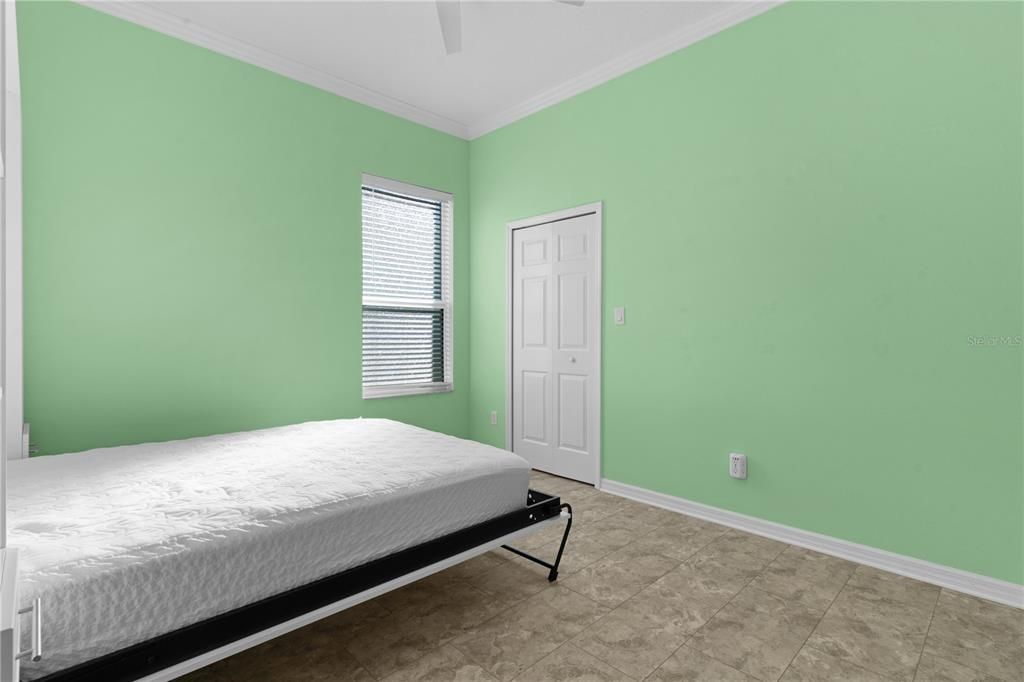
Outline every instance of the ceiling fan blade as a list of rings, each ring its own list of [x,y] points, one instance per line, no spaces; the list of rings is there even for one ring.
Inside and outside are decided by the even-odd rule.
[[[441,31],[446,53],[450,55],[461,51],[461,9],[460,0],[436,0],[436,5]]]

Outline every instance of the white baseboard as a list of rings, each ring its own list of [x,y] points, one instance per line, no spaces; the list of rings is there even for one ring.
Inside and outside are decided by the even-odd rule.
[[[856,543],[776,523],[612,480],[602,479],[600,485],[602,491],[706,520],[762,536],[866,565],[1017,608],[1024,608],[1024,586]]]

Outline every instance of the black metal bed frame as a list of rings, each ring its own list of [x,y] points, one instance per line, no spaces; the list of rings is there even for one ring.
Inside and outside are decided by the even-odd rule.
[[[509,534],[560,515],[562,509],[567,509],[568,517],[554,562],[550,563],[506,544],[503,548],[549,569],[548,580],[555,581],[572,522],[572,508],[558,497],[530,489],[525,508],[401,551],[213,617],[43,677],[37,682],[130,682],[165,669],[306,614]]]

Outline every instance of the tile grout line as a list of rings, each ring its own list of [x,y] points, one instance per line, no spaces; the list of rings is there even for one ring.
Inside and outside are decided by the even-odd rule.
[[[732,533],[737,534],[740,533],[729,530],[726,531],[713,538],[689,554],[681,561],[673,557],[668,557],[657,552],[652,552],[669,560],[675,562],[675,566],[664,573],[649,584],[643,587],[624,601],[614,607],[609,608],[595,601],[588,596],[577,591],[559,582],[559,586],[564,588],[600,607],[608,608],[608,611],[588,626],[585,630],[593,627],[599,622],[638,594],[652,585],[672,571],[677,569],[686,561],[695,556],[721,538]],[[782,549],[769,561],[765,565],[760,571],[742,586],[739,590],[708,619],[709,622],[712,619],[723,609],[727,606],[745,589],[758,577],[764,573],[770,565],[776,562],[785,551],[791,547],[790,545],[784,545]],[[622,547],[612,550],[607,554],[587,566],[580,569],[581,571],[602,561],[612,554],[624,550],[645,536],[652,533],[661,528],[671,525],[669,521],[668,523],[658,524],[652,525],[650,529]],[[489,675],[491,671],[465,651],[455,645],[455,641],[458,637],[456,636],[444,644],[449,645],[461,653],[468,659],[481,666]],[[523,598],[513,604],[510,605],[509,609],[518,609],[524,603],[531,598],[543,592],[549,588],[543,588],[536,593]],[[682,644],[670,653],[659,665],[655,667],[655,671],[677,652],[681,649],[692,639],[692,635],[684,640]],[[483,626],[495,619],[508,611],[496,613],[478,624],[475,629]],[[629,674],[604,660],[599,657],[594,657],[630,678]],[[563,641],[554,651],[562,648],[565,644],[570,643],[578,636],[579,633]],[[613,515],[615,512],[609,512],[598,519],[598,522]],[[493,571],[500,567],[500,565],[484,570],[480,575]],[[516,677],[520,675],[538,662],[537,661],[518,673]],[[430,653],[429,651],[416,659],[420,660]],[[732,668],[732,666],[722,661],[717,662]],[[682,514],[680,515],[690,518],[688,515]],[[600,496],[600,490],[596,493]],[[644,677],[648,677],[653,671]]]
[[[674,566],[651,582],[644,586],[614,607],[608,608],[607,612],[591,623],[579,633],[568,638],[562,642],[554,649],[519,672],[515,679],[520,678],[524,672],[535,666],[538,662],[569,645],[578,648],[574,641],[580,634],[594,627],[610,614],[626,604],[665,576],[678,568],[718,540],[733,531],[728,531],[713,538],[696,549],[681,560],[674,557],[668,557],[660,552],[651,552],[674,562]],[[769,561],[701,625],[694,633],[689,636],[664,659],[647,675],[643,675],[640,679],[647,679],[663,665],[666,661],[685,647],[697,632],[713,619],[755,581],[767,571],[788,550],[793,549],[792,545],[785,544],[779,552]],[[805,649],[810,638],[830,611],[840,594],[845,590],[856,572],[856,567],[836,593],[810,632],[782,672],[783,676],[788,672],[799,653]],[[621,547],[613,549],[587,566],[581,567],[580,571],[599,563],[611,555],[620,552],[625,552],[643,538],[661,529],[671,527],[673,522],[669,521],[664,523],[653,524],[643,533]],[[941,593],[941,590],[933,603],[928,626],[915,671],[915,675],[919,666],[921,657],[928,638]],[[584,649],[579,649],[631,679],[631,675]],[[585,595],[559,582],[559,586],[599,606],[604,606]],[[536,593],[523,598],[512,604],[510,608],[518,608],[526,601],[537,594],[544,592],[547,588],[543,588]],[[481,622],[475,627],[482,627],[502,614],[499,612]],[[476,662],[473,658],[450,642],[448,644],[464,655],[470,660]],[[615,514],[612,510],[599,517],[595,522],[599,522]],[[734,666],[710,656],[708,657],[735,670]],[[495,566],[479,573],[480,576],[495,570],[500,566]],[[491,675],[490,670],[484,668],[488,675]],[[687,515],[679,514],[684,517],[691,518]],[[772,593],[759,589],[767,594]],[[599,490],[596,495],[601,495]]]
[[[610,549],[607,553],[598,557],[593,561],[580,567],[576,570],[564,574],[567,578],[578,574],[584,570],[601,562],[612,554],[622,551],[639,540],[655,532],[659,529],[669,525],[667,523],[653,526],[625,544],[621,546]],[[597,524],[614,515],[615,511],[612,511],[591,522]],[[653,553],[673,561],[679,561],[673,557],[669,557],[659,553],[655,552]],[[587,531],[581,529],[576,533],[583,533]],[[570,546],[567,542],[566,551]],[[517,561],[513,557],[510,561]],[[698,548],[697,552],[701,551]],[[691,555],[686,558],[690,558]]]
[[[493,680],[493,682],[501,682],[501,678],[490,670],[484,665],[476,661],[460,649],[459,649],[453,644],[449,644],[453,649],[464,657],[468,661],[480,667],[489,680]]]
[[[544,592],[546,590],[553,589],[554,585],[549,585],[544,587],[533,594],[529,595],[509,604],[504,608],[487,617],[482,621],[473,627],[473,631],[480,629],[496,619],[500,616],[505,615],[519,608],[529,600]],[[490,671],[486,664],[477,659],[468,652],[455,643],[461,636],[469,633],[463,633],[454,637],[447,643],[473,663],[480,667],[487,674],[498,680],[502,679]],[[493,566],[481,572],[480,574],[488,573],[500,568],[506,563],[511,562],[511,558],[495,566]],[[521,675],[523,671],[518,672]]]
[[[580,566],[578,570],[565,574],[568,577],[574,576],[586,569],[597,564],[606,559],[610,555],[623,550],[642,538],[669,524],[665,523],[663,524],[657,524],[653,525],[647,530],[642,533],[622,546],[611,549],[606,553],[597,558],[593,561],[583,566]],[[616,512],[612,510],[603,514],[598,518],[592,521],[593,524],[599,523],[613,516]],[[591,488],[595,497],[605,496],[610,497],[614,497],[595,488]],[[575,590],[570,587],[566,586],[567,589],[586,598],[591,599]],[[670,560],[677,561],[671,557],[664,557]],[[568,543],[565,549],[568,551],[570,546]],[[581,529],[576,533],[586,532]],[[649,508],[650,505],[643,505]],[[610,610],[613,610],[618,607],[614,607]],[[563,582],[559,584],[564,586]]]
[[[570,640],[567,640],[560,644],[553,650],[519,672],[510,679],[509,682],[514,682],[520,679],[523,675],[548,657],[562,649]],[[500,679],[495,676],[495,679]]]
[[[852,579],[857,569],[857,565],[854,563],[854,567],[843,584],[835,594],[827,607],[822,613],[815,625],[808,634],[780,676],[780,680],[784,677],[802,650],[807,647],[807,643],[829,612],[840,595]]]
[[[653,670],[642,678],[641,679],[645,680],[655,673],[658,669],[681,649],[683,648],[690,639],[692,639],[693,634],[689,634],[691,635],[687,635],[683,642],[677,647],[668,654]],[[692,553],[690,554],[671,571],[677,570],[680,567],[685,563],[694,557],[712,544],[722,537],[723,537],[729,533],[729,531],[726,531],[717,536],[700,547]],[[719,611],[726,606],[729,602],[725,602],[727,603],[725,604],[713,613],[708,619],[709,622]],[[745,588],[749,582],[742,587],[737,592],[737,594]],[[682,516],[686,516],[689,518],[696,518],[694,517],[688,517],[688,515],[684,515]],[[659,580],[664,577],[664,575],[660,577],[659,577],[658,581]],[[630,599],[634,598],[634,597],[638,595],[633,595]],[[754,576],[755,577],[750,579],[752,580],[754,579],[758,576]],[[731,597],[729,601],[733,600],[732,599]],[[655,583],[651,583],[652,586]],[[725,665],[729,665],[724,663],[723,663]],[[703,624],[700,626],[703,627]],[[649,586],[646,587],[650,587],[650,584]],[[735,597],[735,595],[732,596]],[[642,589],[641,592],[643,591]],[[629,600],[626,601],[628,602]],[[700,629],[699,627],[698,630]],[[713,659],[716,660],[718,659]],[[731,667],[733,666],[728,666]]]
[[[612,607],[608,607],[608,612],[595,621],[595,624],[650,586],[672,571],[677,569],[683,563],[691,558],[720,537],[720,535],[699,548],[682,560],[667,556],[658,552],[652,552],[650,553],[676,563],[675,566],[659,576],[649,584],[642,587],[622,602]],[[668,523],[655,525],[623,546],[612,550],[606,554],[587,565],[582,567],[577,571],[571,574],[570,577],[578,575],[583,571],[603,561],[613,554],[623,551],[646,536],[651,534],[659,529],[671,525]],[[578,591],[567,585],[562,585],[573,592],[594,602],[594,600]],[[678,514],[685,517],[694,518],[684,514]],[[607,517],[603,517],[598,521],[602,520]],[[598,603],[599,607],[604,605]],[[611,512],[609,516],[615,513]]]
[[[552,584],[546,587],[534,594],[518,603],[509,609],[498,613],[476,626],[474,630],[483,626],[501,615],[507,615],[510,611],[518,609],[527,601],[541,594],[546,591],[557,587],[561,587],[593,603],[597,606],[601,606],[584,595],[580,595],[574,591],[561,585]],[[469,653],[461,648],[455,643],[458,638],[457,636],[448,643],[461,653],[468,659],[478,665],[494,678],[500,680],[500,676],[494,673],[487,667],[486,663],[478,660]],[[564,641],[548,654],[546,654],[536,661],[518,672],[509,682],[516,679],[524,672],[543,659],[573,639],[575,634]]]
[[[923,639],[917,663],[915,665],[913,677],[912,679],[916,682],[922,657],[926,647],[931,628],[941,595],[944,588],[940,588],[932,607],[925,635]]]
[[[587,627],[587,628],[571,638],[567,643],[586,633],[589,629],[594,627],[599,624],[602,620],[610,615],[620,607],[637,595],[634,595],[620,605],[610,609]],[[631,680],[638,679],[633,677],[614,664],[578,645],[574,645],[582,651],[621,673]],[[641,680],[645,678],[638,678]]]
[[[608,610],[608,613],[604,614],[593,623],[595,624],[604,618],[637,595],[648,587],[653,584],[672,571],[679,567],[682,563],[673,558],[665,556],[656,552],[652,552],[651,554],[676,562],[676,566],[669,569],[660,575],[652,582],[642,587],[627,598],[614,606],[607,606],[578,591],[567,585],[561,585],[576,594],[587,599]],[[614,551],[578,572],[569,577],[574,577],[584,570],[599,563],[612,554],[621,550],[629,546],[628,545]]]
[[[489,675],[498,680],[502,679],[498,675],[494,674],[485,662],[478,660],[467,651],[461,648],[457,643],[459,637],[455,637],[448,644],[458,651],[468,660],[478,665]],[[525,600],[516,604],[503,611],[500,611],[476,626],[473,631],[483,627],[492,620],[500,615],[506,615],[518,609]],[[536,594],[541,594],[542,590]]]
[[[588,626],[588,629],[595,626],[614,612],[644,591],[673,571],[678,569],[684,563],[698,554],[719,539],[731,531],[727,530],[713,538],[706,543],[700,546],[691,553],[687,555],[685,559],[681,560],[656,552],[651,553],[676,562],[676,566],[670,569],[650,583],[642,588],[622,602],[615,606],[608,609],[608,611]],[[580,569],[581,571],[598,563],[611,554],[625,549],[639,540],[661,528],[669,526],[671,522],[656,525],[650,530],[620,548],[613,551],[589,565]],[[633,679],[630,675],[613,664],[594,654],[582,648],[581,650],[595,657],[596,659],[622,673],[631,679]],[[655,670],[659,667],[689,640],[688,636],[683,644],[672,652],[655,667]],[[566,586],[567,589],[585,598],[590,599],[588,596],[574,590],[570,587]],[[582,633],[582,632],[566,641],[571,642]],[[695,518],[685,514],[677,514],[687,518]],[[639,679],[646,679],[653,671]]]
[[[585,655],[593,658],[603,664],[624,675],[628,679],[636,682],[640,681],[613,665],[603,660],[579,646],[573,643],[574,636],[561,644],[554,650],[537,661],[514,677],[510,682],[515,682],[526,672],[548,657],[560,650],[568,646],[576,649]]]
[[[762,575],[767,568],[776,561],[785,551],[794,546],[786,544],[778,554],[765,564],[759,572],[753,576],[731,597],[692,633],[686,638],[682,644],[670,653],[648,677],[660,668],[667,660],[675,655],[691,641],[696,634],[708,623],[712,620],[724,609],[735,600],[735,598],[755,580]],[[700,653],[723,665],[738,670],[733,666],[701,651]],[[754,676],[741,670],[739,671],[755,679],[759,679]],[[718,537],[724,537],[728,532]]]
[[[628,604],[670,574],[678,570],[717,542],[730,535],[745,536],[750,534],[740,530],[723,528],[724,532],[720,533],[690,552],[682,559],[668,556],[656,549],[648,553],[653,557],[661,557],[675,564],[613,607],[609,607],[572,587],[568,587],[564,581],[600,564],[611,556],[620,554],[634,557],[640,550],[639,545],[647,538],[661,531],[667,531],[677,526],[676,516],[688,520],[699,520],[689,514],[676,512],[662,522],[638,523],[635,530],[630,530],[629,526],[645,516],[652,516],[644,510],[658,508],[645,503],[637,502],[638,507],[628,504],[620,508],[613,504],[607,506],[605,498],[614,497],[602,491],[584,486],[577,489],[555,494],[567,501],[578,494],[587,510],[576,510],[587,515],[587,522],[576,521],[581,526],[572,534],[578,538],[586,537],[591,529],[621,514],[623,520],[628,522],[626,528],[614,527],[611,531],[631,538],[624,545],[609,550],[593,561],[571,573],[564,573],[564,579],[553,584],[543,584],[536,592],[523,596],[516,590],[511,590],[517,596],[507,603],[496,595],[509,592],[512,583],[504,584],[497,578],[490,579],[496,586],[496,590],[488,591],[478,585],[477,581],[503,568],[508,568],[507,564],[521,564],[513,556],[495,552],[501,563],[453,579],[469,588],[474,600],[491,602],[483,612],[476,610],[476,614],[483,615],[492,607],[501,606],[496,611],[465,631],[460,630],[417,654],[412,661],[386,674],[380,675],[373,671],[351,652],[347,644],[342,644],[342,651],[351,658],[357,669],[369,679],[379,681],[388,680],[399,675],[401,670],[419,664],[428,657],[443,651],[450,646],[452,651],[464,657],[466,661],[479,666],[487,679],[499,681],[503,678],[454,643],[462,637],[494,624],[499,617],[507,617],[509,613],[521,613],[530,601],[551,590],[563,589],[568,593],[576,596],[604,611],[597,618],[586,625],[578,632],[564,639],[552,649],[516,672],[512,680],[521,680],[542,661],[558,652],[574,649],[609,667],[606,672],[616,671],[628,679],[648,680],[654,675],[671,659],[685,649],[716,663],[737,671],[754,679],[758,678],[695,647],[688,647],[689,642],[722,612],[737,600],[738,596],[749,589],[752,593],[774,597],[788,603],[791,598],[778,595],[768,589],[773,586],[752,585],[768,573],[769,569],[787,553],[795,550],[796,546],[780,541],[782,548],[748,579],[718,608],[696,628],[687,635],[683,634],[681,644],[676,647],[649,672],[636,678],[612,663],[580,646],[575,639],[593,630],[606,618]],[[827,654],[821,646],[810,646],[808,642],[821,626],[840,596],[848,589],[852,580],[865,565],[853,561],[854,568],[834,595],[778,677],[766,676],[769,681],[784,678],[792,668],[793,662],[806,650]],[[912,671],[911,681],[920,679],[920,664],[923,660],[923,652],[928,649],[930,634],[942,595],[946,588],[940,588],[934,600],[917,661]],[[384,618],[400,618],[409,611],[407,607],[390,608],[382,603],[377,608]],[[654,546],[674,550],[677,546],[672,533],[666,533],[666,537],[654,541]],[[846,659],[845,663],[866,673],[880,674]],[[755,559],[757,552],[742,551],[737,555]],[[949,662],[957,660],[932,653],[930,657]],[[531,487],[543,488],[545,483],[531,481]],[[519,656],[498,660],[518,663]],[[889,670],[880,676],[886,677],[893,672]],[[792,602],[798,606],[801,602],[797,599]],[[594,530],[593,534],[601,534],[601,530]],[[951,594],[961,594],[954,590],[950,590]],[[596,503],[594,507],[589,506],[590,501]],[[981,674],[972,667],[964,666]],[[566,546],[567,555],[571,549]],[[598,544],[598,552],[602,549]]]
[[[608,612],[601,616],[598,620],[594,622],[595,625],[606,618],[610,613],[626,603],[658,581],[664,578],[675,569],[682,565],[698,552],[708,546],[705,545],[682,560],[657,552],[650,553],[676,563],[676,565],[666,571],[649,583],[641,588],[619,603],[612,606],[606,606]],[[621,552],[629,547],[639,540],[645,537],[658,528],[664,526],[656,526],[643,535],[617,549],[612,550],[599,559],[580,568],[569,576],[577,576],[583,571],[603,561],[616,552]],[[565,589],[569,590],[582,597],[591,598],[586,595],[577,591],[566,585]],[[600,607],[604,604],[598,604]]]

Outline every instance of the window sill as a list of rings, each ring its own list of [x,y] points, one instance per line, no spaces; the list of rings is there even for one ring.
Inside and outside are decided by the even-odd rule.
[[[382,386],[364,387],[362,390],[362,397],[364,400],[371,399],[441,393],[453,392],[453,387],[451,383],[428,383],[426,384],[413,384]]]

